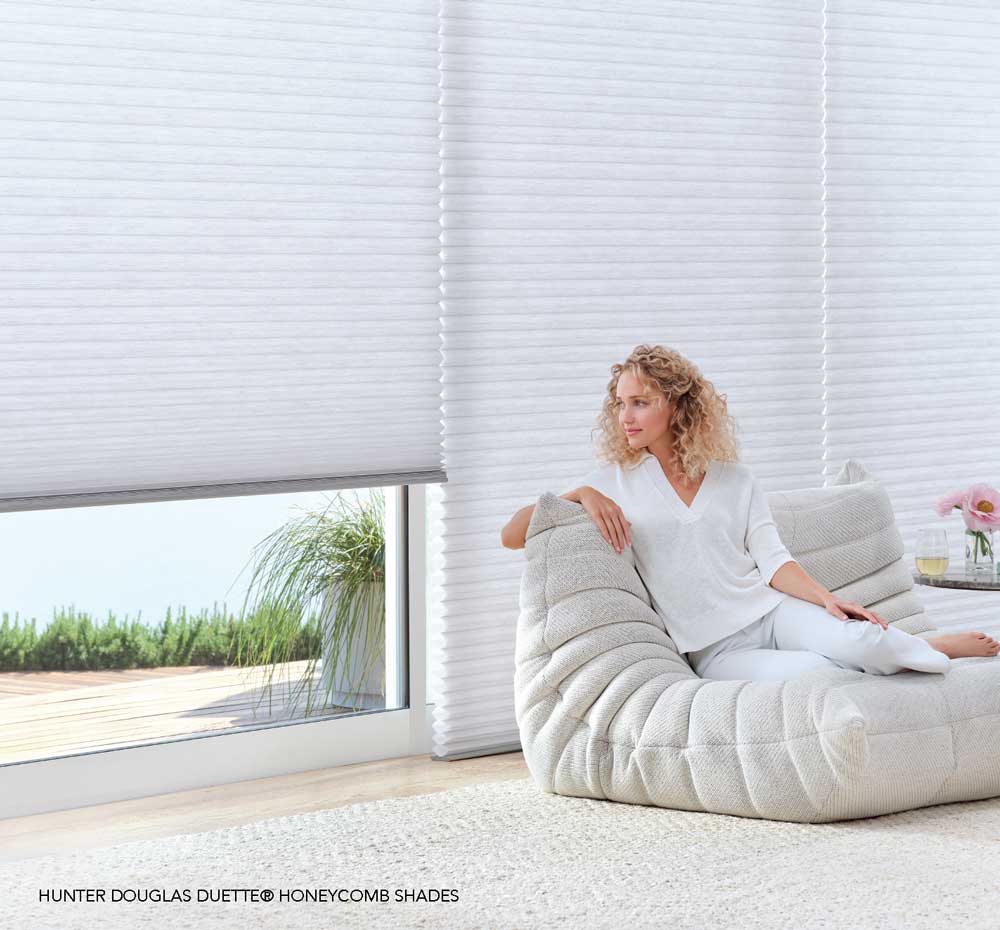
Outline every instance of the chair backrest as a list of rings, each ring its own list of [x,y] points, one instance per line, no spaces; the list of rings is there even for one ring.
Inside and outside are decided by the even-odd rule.
[[[587,512],[579,505],[546,491],[538,500],[526,533],[525,562],[521,578],[515,652],[515,709],[525,747],[534,741],[525,738],[551,718],[563,721],[534,746],[541,758],[558,759],[563,749],[540,751],[538,747],[558,744],[562,725],[574,732],[580,723],[577,715],[589,715],[596,709],[613,717],[621,702],[614,693],[598,702],[611,682],[618,680],[622,701],[650,675],[655,675],[661,689],[676,680],[700,680],[664,629],[635,565],[629,546],[620,555],[607,543]],[[529,768],[537,762],[525,749]]]
[[[906,632],[914,634],[934,630],[915,589],[910,566],[903,560],[904,548],[887,490],[858,460],[848,459],[830,486],[769,492],[767,496],[779,535],[791,554],[808,574],[841,597],[867,607],[873,607],[889,622]]]

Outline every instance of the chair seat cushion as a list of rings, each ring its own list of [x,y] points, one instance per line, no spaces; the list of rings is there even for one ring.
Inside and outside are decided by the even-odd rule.
[[[788,681],[735,681],[699,679],[664,631],[628,549],[616,554],[581,506],[547,492],[538,500],[527,532],[515,656],[515,712],[526,764],[539,787],[556,794],[796,822],[824,822],[871,816],[934,804],[1000,796],[1000,660],[989,657],[954,660],[944,676],[908,671],[882,677],[842,668],[822,668]],[[862,579],[845,574],[820,550],[846,545],[836,534],[817,543],[807,510],[822,503],[816,495],[803,497],[799,526],[831,579],[879,594],[906,585],[877,546]],[[904,592],[896,592],[897,620],[912,631],[932,629]],[[795,523],[793,499],[785,509],[771,497],[779,532]],[[782,534],[793,555],[809,552]],[[885,578],[870,579],[889,565]]]

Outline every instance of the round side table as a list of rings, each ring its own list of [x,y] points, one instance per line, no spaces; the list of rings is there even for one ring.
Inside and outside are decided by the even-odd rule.
[[[977,576],[967,575],[963,569],[951,569],[941,576],[928,576],[914,571],[913,576],[915,583],[935,587],[955,589],[978,590],[995,590],[1000,591],[1000,577],[988,575]]]

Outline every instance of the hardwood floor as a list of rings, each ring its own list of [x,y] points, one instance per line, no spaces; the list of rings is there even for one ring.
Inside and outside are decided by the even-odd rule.
[[[282,663],[275,667],[269,691],[265,689],[268,669],[200,666],[130,670],[0,673],[0,764],[65,756],[275,721],[305,718],[306,702],[305,690],[308,661]],[[314,671],[310,716],[333,716],[351,711],[333,705],[318,708],[320,683]]]
[[[288,714],[289,695],[301,685],[305,662],[282,665],[274,680],[273,707],[258,706],[262,677],[257,669],[199,667],[97,672],[37,672],[0,674],[0,761],[6,762],[80,753],[303,715],[304,698],[300,696]],[[201,832],[284,815],[334,808],[364,801],[431,793],[473,783],[529,777],[521,752],[446,762],[434,761],[426,755],[356,764],[0,821],[0,862],[191,832]],[[320,712],[326,715],[348,712],[345,708],[329,707]]]
[[[530,777],[521,752],[446,762],[434,761],[425,755],[343,766],[52,813],[0,820],[0,861],[9,861],[184,833],[202,832],[264,819],[343,806],[376,799],[428,794],[464,785]]]

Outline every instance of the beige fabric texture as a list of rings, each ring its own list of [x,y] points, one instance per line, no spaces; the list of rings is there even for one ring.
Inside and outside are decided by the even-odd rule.
[[[0,864],[2,927],[19,930],[624,930],[997,930],[997,877],[1000,873],[1000,798],[945,805],[835,824],[752,822],[747,819],[559,796],[540,791],[529,778],[521,778],[253,821],[237,826]],[[40,899],[40,889],[190,890],[192,902],[59,902]],[[282,901],[281,891],[336,889],[388,890],[388,901]],[[196,889],[271,889],[274,901],[252,903],[237,897],[198,903]],[[399,890],[455,889],[450,901],[398,901]]]
[[[937,806],[837,824],[780,823],[566,797],[540,791],[529,778],[518,778],[254,821],[231,827],[0,864],[2,926],[11,930],[915,930],[997,930],[997,877],[1000,873],[1000,798]],[[192,902],[60,902],[40,899],[40,889],[190,890]],[[389,900],[282,901],[281,891],[336,889],[387,890]],[[196,889],[271,889],[274,901],[252,903],[237,897],[198,903]],[[450,901],[398,901],[402,890],[455,889]]]
[[[954,660],[944,676],[909,671],[883,677],[841,668],[820,669],[789,681],[732,681],[699,679],[665,632],[634,565],[630,548],[616,554],[581,506],[547,491],[538,501],[527,531],[515,656],[515,712],[526,762],[537,786],[556,794],[784,821],[818,823],[872,816],[930,805],[1000,796],[1000,660],[990,657]],[[920,636],[934,630],[915,594],[887,492],[859,462],[849,459],[831,486],[769,493],[769,501],[782,541],[805,570],[832,591],[878,611],[897,627]]]

